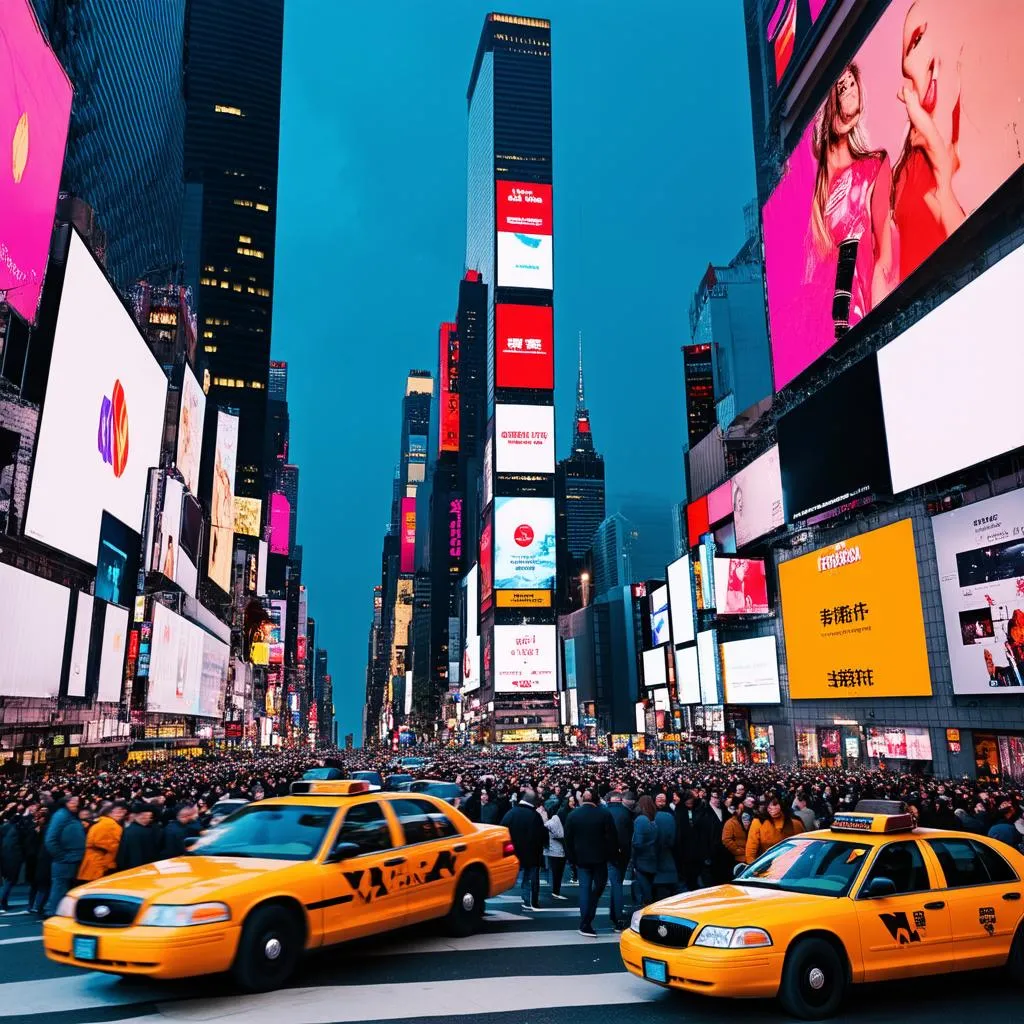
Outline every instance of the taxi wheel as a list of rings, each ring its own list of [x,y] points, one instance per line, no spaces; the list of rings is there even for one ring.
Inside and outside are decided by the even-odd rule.
[[[1007,964],[1007,968],[1011,978],[1017,985],[1024,986],[1024,922],[1018,928],[1010,952]]]
[[[807,1020],[821,1020],[833,1016],[843,1001],[847,985],[846,965],[832,944],[821,938],[810,937],[799,941],[789,951],[786,958],[779,990],[779,1000],[786,1011],[796,1017]]]
[[[282,906],[270,905],[257,908],[246,918],[232,970],[232,977],[243,990],[251,992],[264,992],[279,988],[292,976],[301,952],[301,935],[293,914]]]
[[[459,880],[451,909],[446,920],[446,926],[449,933],[457,937],[465,937],[475,933],[483,917],[487,892],[486,878],[478,871],[470,869],[463,874]]]

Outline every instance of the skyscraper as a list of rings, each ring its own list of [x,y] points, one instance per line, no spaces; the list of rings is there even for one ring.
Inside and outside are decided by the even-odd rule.
[[[714,390],[714,378],[712,370],[712,350],[710,342],[682,346],[683,360],[687,436],[684,445],[692,448],[713,429],[717,421],[716,416]]]

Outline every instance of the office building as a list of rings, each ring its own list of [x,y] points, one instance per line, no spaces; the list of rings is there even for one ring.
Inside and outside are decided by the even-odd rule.
[[[692,447],[704,438],[715,427],[717,420],[715,405],[711,345],[707,342],[682,346],[686,423],[686,436],[683,447]]]

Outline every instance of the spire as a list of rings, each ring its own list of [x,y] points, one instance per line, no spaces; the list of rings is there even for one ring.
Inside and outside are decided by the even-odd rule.
[[[586,409],[584,386],[583,355],[582,346],[582,331],[578,331],[578,376],[577,399],[577,411],[580,412]]]
[[[590,415],[586,406],[584,384],[582,337],[582,330],[578,334],[578,379],[573,448],[575,452],[585,452],[594,450],[593,439],[591,435]]]

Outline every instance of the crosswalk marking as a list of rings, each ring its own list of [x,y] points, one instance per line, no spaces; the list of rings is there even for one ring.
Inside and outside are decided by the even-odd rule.
[[[42,941],[42,936],[27,936],[25,937],[20,937],[4,939],[0,940],[0,946]]]

